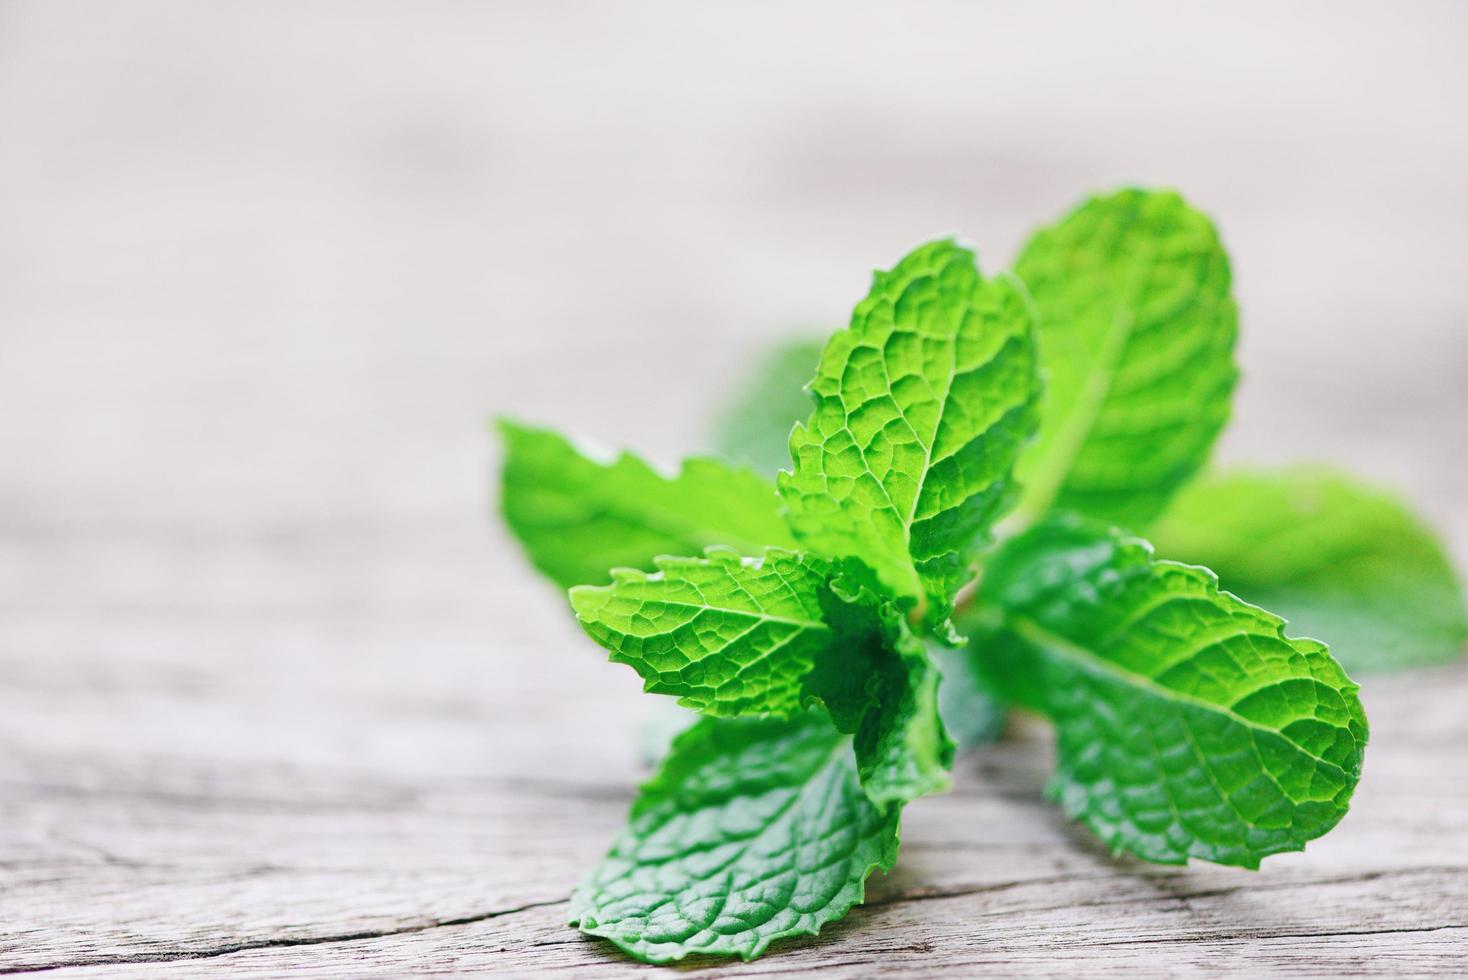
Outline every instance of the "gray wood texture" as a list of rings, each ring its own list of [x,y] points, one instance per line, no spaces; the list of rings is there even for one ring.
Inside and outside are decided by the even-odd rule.
[[[637,733],[650,711],[631,672],[609,665],[571,623],[561,597],[531,574],[489,511],[496,452],[482,422],[500,410],[669,459],[696,447],[733,374],[774,336],[840,323],[876,266],[925,236],[960,229],[999,267],[1031,224],[1058,212],[1081,191],[1129,180],[1178,185],[1217,215],[1236,258],[1245,377],[1224,458],[1331,460],[1402,488],[1468,559],[1468,357],[1461,242],[1468,211],[1468,8],[1461,4],[905,5],[882,11],[839,5],[254,4],[0,3],[0,971],[90,977],[655,974],[563,926],[570,887],[611,841],[639,778]],[[1040,799],[1051,751],[1043,725],[1021,722],[1004,744],[961,760],[954,793],[909,808],[900,865],[845,922],[757,961],[708,967],[714,975],[1041,974],[1427,975],[1468,973],[1468,668],[1366,679],[1372,739],[1356,804],[1335,833],[1254,873],[1210,867],[1156,868],[1111,858]]]

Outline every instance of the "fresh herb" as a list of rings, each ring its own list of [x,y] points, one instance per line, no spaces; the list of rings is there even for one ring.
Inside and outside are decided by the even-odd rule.
[[[693,953],[755,957],[776,939],[813,934],[863,900],[865,880],[874,869],[890,870],[897,858],[899,807],[880,808],[869,799],[858,777],[849,736],[842,735],[817,711],[785,717],[704,719],[676,738],[657,775],[645,784],[630,814],[628,827],[572,899],[572,917],[585,933],[606,937],[639,959],[661,963]]]
[[[820,352],[801,344],[777,354],[715,440],[729,459],[765,466],[773,438],[788,439],[792,465],[772,481],[740,465],[696,458],[668,477],[629,455],[598,462],[554,434],[505,422],[504,514],[537,567],[564,588],[586,633],[639,673],[646,687],[704,715],[678,737],[634,805],[626,832],[573,896],[573,924],[651,963],[697,954],[759,956],[773,940],[812,934],[862,900],[866,876],[895,862],[901,809],[947,786],[955,747],[996,737],[1009,701],[1051,717],[1059,734],[1053,796],[1115,851],[1170,864],[1194,858],[1253,868],[1267,855],[1300,849],[1341,820],[1359,778],[1368,726],[1353,683],[1321,642],[1286,634],[1286,621],[1225,591],[1208,568],[1159,559],[1136,532],[1155,529],[1164,555],[1218,564],[1226,586],[1263,599],[1341,643],[1362,666],[1445,659],[1461,651],[1465,633],[1462,594],[1440,549],[1415,518],[1389,499],[1316,471],[1197,477],[1229,413],[1236,320],[1227,256],[1210,221],[1173,193],[1129,190],[1092,200],[1031,239],[1011,274],[983,277],[972,253],[949,240],[924,244],[876,278],[850,321]],[[798,363],[813,367],[813,411],[796,425],[781,420],[792,393],[770,389]]]
[[[1146,542],[1066,513],[1052,517],[1008,542],[987,568],[983,589],[994,623],[976,623],[973,636],[980,663],[1006,695],[1052,718],[1058,731],[1057,770],[1050,791],[1070,816],[1082,819],[1112,850],[1163,863],[1183,863],[1190,857],[1253,868],[1268,854],[1300,849],[1341,820],[1359,776],[1368,729],[1353,684],[1320,641],[1286,638],[1282,619],[1219,590],[1216,578],[1205,568],[1154,559]]]
[[[1463,594],[1442,546],[1425,524],[1389,493],[1322,466],[1295,466],[1268,470],[1235,468],[1203,476],[1184,487],[1149,533],[1160,553],[1182,561],[1202,563],[1218,574],[1222,586],[1282,615],[1298,634],[1328,639],[1333,654],[1349,671],[1364,673],[1449,662],[1462,654],[1468,633]]]

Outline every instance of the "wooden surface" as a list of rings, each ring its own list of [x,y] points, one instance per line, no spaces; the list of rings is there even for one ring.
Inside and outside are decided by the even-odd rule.
[[[1224,457],[1327,458],[1400,486],[1468,560],[1468,352],[1460,243],[1468,207],[1468,17],[1462,4],[1187,5],[923,5],[879,14],[836,5],[686,9],[685,5],[0,4],[0,970],[79,976],[655,973],[564,927],[568,890],[611,840],[640,777],[636,735],[649,710],[630,671],[607,664],[487,513],[495,452],[482,421],[503,410],[669,458],[698,446],[708,413],[755,349],[795,326],[840,323],[873,267],[929,234],[962,229],[997,267],[1033,221],[1053,215],[1082,190],[1133,180],[1178,184],[1217,215],[1236,258],[1246,379]],[[1366,681],[1372,739],[1353,811],[1329,837],[1254,872],[1156,868],[1111,858],[1039,798],[1051,751],[1041,725],[959,762],[954,793],[909,808],[899,866],[843,924],[716,975],[1006,973],[1463,974],[1468,964],[1468,667]]]

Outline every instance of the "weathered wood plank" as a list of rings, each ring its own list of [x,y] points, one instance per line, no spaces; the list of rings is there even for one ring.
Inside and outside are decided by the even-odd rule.
[[[135,964],[140,973],[213,968],[268,973],[309,963],[322,970],[400,972],[415,962],[454,963],[468,969],[559,970],[582,964],[609,970],[623,962],[599,943],[580,939],[562,925],[568,888],[605,845],[630,795],[632,739],[610,738],[581,752],[607,774],[553,772],[529,782],[507,755],[486,755],[473,773],[384,769],[373,776],[338,763],[242,762],[225,768],[184,755],[131,757],[148,735],[124,724],[93,737],[109,751],[85,758],[39,751],[29,737],[30,769],[6,771],[0,921],[27,923],[0,938],[0,962],[6,970]],[[1168,870],[1112,859],[1040,798],[1050,745],[1039,725],[1022,725],[1009,742],[965,759],[955,793],[910,808],[899,869],[874,885],[870,905],[814,943],[792,944],[768,962],[775,973],[879,957],[892,968],[990,964],[1044,971],[1056,949],[1087,970],[1146,948],[1153,964],[1201,965],[1198,944],[1256,943],[1249,963],[1285,971],[1299,945],[1315,948],[1314,969],[1349,955],[1363,935],[1389,936],[1417,967],[1461,962],[1462,948],[1437,935],[1468,926],[1468,782],[1457,755],[1468,736],[1468,719],[1457,709],[1468,690],[1468,670],[1378,680],[1367,697],[1375,728],[1368,779],[1343,827],[1301,855],[1279,856],[1256,873],[1202,866]],[[18,696],[3,711],[28,731],[110,725],[90,704],[66,719],[27,715]],[[456,720],[459,737],[484,744],[510,731],[489,713]],[[370,712],[353,723],[364,730],[384,723]],[[15,729],[0,744],[14,757]],[[730,972],[762,972],[760,963]]]

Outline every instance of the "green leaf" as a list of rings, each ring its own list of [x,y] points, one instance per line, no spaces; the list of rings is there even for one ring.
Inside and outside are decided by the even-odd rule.
[[[811,671],[816,654],[830,646],[835,635],[824,619],[821,604],[827,569],[824,563],[772,548],[759,559],[742,559],[730,550],[710,549],[704,558],[658,557],[655,575],[631,569],[614,569],[610,587],[579,586],[570,590],[571,603],[586,632],[611,652],[611,661],[631,665],[643,679],[647,692],[678,696],[680,705],[718,716],[767,713],[787,716],[802,707],[804,677]]]
[[[676,737],[699,722],[704,716],[697,712],[681,707],[675,702],[665,698],[653,698],[646,702],[645,715],[638,724],[636,735],[636,752],[639,763],[648,768],[656,766],[666,755]]]
[[[1151,534],[1160,555],[1207,565],[1218,574],[1222,587],[1245,595],[1286,617],[1294,633],[1329,641],[1333,655],[1350,671],[1382,670],[1452,661],[1463,654],[1468,628],[1462,588],[1439,542],[1428,528],[1393,496],[1333,470],[1301,466],[1272,470],[1239,470],[1203,477],[1184,488]]]
[[[1055,520],[1010,541],[986,569],[981,600],[999,625],[978,639],[981,662],[1007,695],[1050,716],[1058,729],[1058,763],[1052,790],[1070,816],[1081,818],[1110,848],[1162,863],[1184,863],[1189,856],[1253,868],[1268,854],[1299,849],[1334,826],[1343,816],[1360,774],[1368,727],[1354,685],[1317,641],[1285,638],[1281,619],[1220,590],[1207,569],[1152,559],[1146,542],[1075,520]]]
[[[640,960],[666,963],[695,953],[755,958],[777,939],[814,934],[864,899],[864,881],[874,869],[889,870],[897,857],[899,810],[878,810],[860,789],[850,738],[837,732],[822,714],[808,712],[789,719],[705,719],[677,739],[660,772],[644,786],[631,811],[629,825],[606,858],[573,894],[571,924],[592,935],[604,937]]]
[[[943,725],[959,752],[997,741],[1002,734],[1008,715],[1007,704],[986,673],[978,668],[970,651],[937,644],[929,644],[929,654],[942,677],[938,693],[938,710]]]
[[[777,478],[792,528],[803,545],[821,556],[857,558],[866,563],[888,590],[926,607],[930,622],[941,621],[958,586],[968,580],[991,525],[1012,500],[1011,465],[1033,426],[1032,402],[1037,392],[1029,307],[1020,288],[1009,278],[982,279],[972,253],[946,240],[918,247],[889,272],[876,274],[869,296],[856,307],[849,328],[834,335],[825,347],[810,391],[817,405],[807,424],[797,426],[789,441],[795,469]]]
[[[936,643],[928,643],[928,657],[940,675],[937,702],[938,714],[942,729],[959,753],[998,741],[1003,733],[1008,714],[1007,704],[985,673],[978,669],[968,651]],[[698,722],[702,716],[665,699],[653,699],[637,730],[637,757],[642,765],[653,767],[665,756],[674,737]],[[927,793],[947,788],[951,781],[946,769],[951,768],[951,758],[944,763],[940,740],[934,738],[929,741],[936,747],[923,753],[920,759],[936,761],[902,768],[926,768],[937,776],[910,783],[913,788],[925,787],[914,793],[909,788],[899,796],[888,793],[888,800],[901,798],[905,803]],[[890,779],[887,786],[901,785],[897,779]]]
[[[1228,259],[1211,221],[1173,192],[1126,191],[1090,199],[1058,223],[1034,234],[1014,267],[1029,290],[1038,311],[1037,346],[1045,384],[1037,438],[1020,459],[1019,480],[1026,487],[1021,512],[1033,521],[1055,506],[1131,527],[1140,527],[1160,512],[1175,489],[1202,466],[1227,417],[1237,373],[1232,354],[1238,324]]]
[[[760,554],[766,546],[793,546],[771,483],[751,473],[712,459],[688,459],[676,476],[666,477],[627,452],[605,463],[588,457],[556,433],[501,420],[498,425],[508,448],[503,474],[502,508],[507,522],[524,546],[536,567],[562,587],[605,582],[612,567],[652,568],[652,558],[665,554],[698,554],[709,545],[726,545],[745,554]]]
[[[730,402],[720,414],[714,429],[713,446],[720,457],[771,475],[790,465],[789,439],[795,424],[810,415],[810,400],[804,388],[819,360],[823,343],[814,340],[798,339],[785,341],[764,352],[749,375],[741,380]]]
[[[939,712],[938,698],[940,675],[930,660],[925,644],[913,634],[897,605],[867,589],[848,596],[834,589],[825,601],[826,617],[837,634],[833,643],[815,657],[814,668],[805,686],[811,698],[825,705],[839,730],[854,734],[859,773],[867,795],[878,805],[902,804],[949,788],[954,748]]]
[[[764,714],[789,717],[815,701],[826,706],[841,732],[854,734],[860,773],[869,795],[880,807],[946,789],[953,750],[937,712],[938,675],[895,605],[866,591],[846,597],[829,586],[834,572],[828,562],[772,549],[759,560],[742,559],[728,550],[711,549],[704,558],[657,558],[657,574],[615,569],[612,586],[572,588],[571,602],[584,629],[618,661],[634,667],[649,692],[678,696],[680,705],[719,717]]]
[[[940,676],[921,641],[914,638],[889,655],[877,675],[874,702],[856,732],[855,747],[862,783],[869,797],[878,805],[905,804],[925,795],[944,792],[951,786],[950,772],[956,748],[944,725],[939,708]]]

